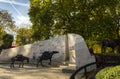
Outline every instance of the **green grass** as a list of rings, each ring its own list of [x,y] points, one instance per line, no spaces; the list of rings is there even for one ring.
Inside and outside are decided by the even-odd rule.
[[[112,67],[107,67],[101,70],[96,74],[95,79],[120,79],[120,66],[110,66]]]

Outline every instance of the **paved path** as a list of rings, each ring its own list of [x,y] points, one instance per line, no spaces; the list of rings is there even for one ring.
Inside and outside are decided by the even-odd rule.
[[[24,68],[18,68],[18,67],[17,65],[15,69],[10,69],[8,64],[1,64],[0,67],[0,79],[69,79],[69,78],[71,74],[72,73],[63,73],[62,70],[63,67],[49,67],[51,66],[45,67],[41,67],[41,66],[37,68],[34,66],[24,66]]]

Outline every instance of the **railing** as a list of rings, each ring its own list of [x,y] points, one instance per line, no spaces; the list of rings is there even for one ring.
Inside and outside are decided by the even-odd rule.
[[[71,75],[70,79],[75,79],[75,77],[79,71],[83,70],[84,69],[85,78],[87,79],[88,78],[87,73],[87,67],[91,66],[92,65],[96,64],[96,62],[92,62],[92,63],[87,64],[83,66],[78,69]]]
[[[120,65],[120,55],[116,54],[95,54],[96,60],[96,62],[93,62],[85,65],[76,70],[71,76],[70,79],[75,79],[75,77],[77,74],[79,72],[84,69],[84,74],[86,79],[87,79],[88,75],[87,77],[87,67],[92,65],[96,64],[97,68],[100,69],[105,67],[110,66]]]

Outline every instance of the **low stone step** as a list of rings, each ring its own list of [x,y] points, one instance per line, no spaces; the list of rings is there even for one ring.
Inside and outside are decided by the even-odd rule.
[[[72,73],[76,70],[75,66],[68,66],[62,69],[63,74],[64,73]]]

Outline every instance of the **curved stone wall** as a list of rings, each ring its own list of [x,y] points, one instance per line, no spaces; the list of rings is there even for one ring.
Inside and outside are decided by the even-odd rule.
[[[43,41],[39,41],[32,44],[28,44],[23,46],[20,46],[18,47],[5,50],[3,50],[1,55],[0,56],[0,61],[7,60],[14,56],[18,54],[23,54],[23,55],[28,57],[31,58],[34,56],[37,58],[39,56],[45,51],[59,51],[59,54],[57,54],[53,55],[53,60],[61,61],[59,62],[65,61],[66,49],[66,44],[65,46],[66,42],[65,44],[66,36],[64,35],[60,36],[57,36],[47,40]],[[68,43],[69,57],[69,61],[70,63],[74,63],[76,64],[76,68],[78,68],[82,66],[91,62],[94,62],[95,61],[95,57],[89,53],[88,47],[87,46],[85,42],[83,37],[79,35],[75,34],[68,34],[68,41],[67,39]]]

